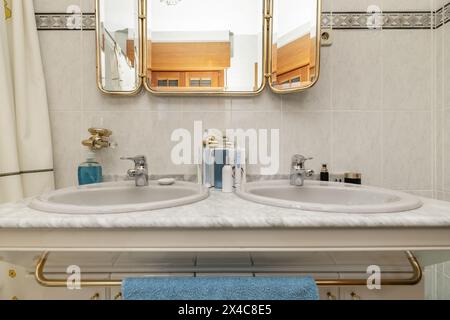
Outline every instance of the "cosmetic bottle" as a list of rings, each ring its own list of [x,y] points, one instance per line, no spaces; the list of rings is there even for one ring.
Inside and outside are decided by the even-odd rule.
[[[234,183],[236,187],[239,187],[240,186],[242,182],[243,171],[242,150],[237,148],[235,150],[235,157],[234,176]]]
[[[214,149],[214,187],[217,189],[222,189],[223,178],[222,175],[222,171],[226,163],[227,153],[227,149],[225,148],[218,148]]]
[[[327,164],[323,164],[322,167],[320,174],[320,181],[329,181],[329,173],[328,169]]]
[[[214,173],[214,162],[215,164],[214,151],[218,144],[218,143],[214,136],[211,136],[206,138],[203,142],[203,148],[202,171],[202,183],[205,187],[209,188],[214,187],[214,180],[215,182]]]
[[[233,168],[232,168],[230,159],[231,157],[232,152],[230,152],[227,157],[226,163],[223,167],[222,172],[222,192],[225,193],[229,193],[233,192]]]
[[[361,185],[362,183],[362,174],[360,173],[356,173],[348,172],[350,173],[345,173],[344,177],[344,181],[345,183]]]
[[[79,165],[78,170],[78,179],[79,185],[85,185],[89,184],[102,183],[102,168],[100,164],[96,160],[96,155],[94,151],[89,151],[87,155],[86,161]]]

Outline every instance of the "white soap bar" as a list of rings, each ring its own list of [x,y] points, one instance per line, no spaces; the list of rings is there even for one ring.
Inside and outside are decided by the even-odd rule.
[[[162,178],[164,179],[159,179],[158,182],[159,185],[173,185],[175,183],[175,179],[171,178]]]

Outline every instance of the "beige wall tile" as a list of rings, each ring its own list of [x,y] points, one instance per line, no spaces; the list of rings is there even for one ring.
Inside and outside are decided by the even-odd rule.
[[[435,53],[434,51],[435,59],[434,63],[435,77],[435,84],[434,82],[435,90],[435,107],[438,109],[442,109],[444,106],[444,76],[445,74],[444,69],[446,62],[444,59],[445,55],[444,46],[445,48],[444,41],[444,28],[440,27],[442,28],[435,30],[434,37],[434,47]]]
[[[82,64],[81,55],[81,31],[39,31],[39,37],[48,97],[49,109],[54,110],[81,110],[82,83],[82,75],[81,68]]]
[[[383,33],[383,105],[386,110],[430,110],[432,103],[433,65],[432,34],[432,30],[390,30]]]
[[[81,133],[80,129],[81,117],[81,112],[63,111],[52,111],[50,115],[52,134],[54,159],[55,177],[55,182],[56,188],[61,188],[77,184],[77,167],[82,162],[83,156],[83,152],[81,144]]]
[[[232,112],[247,111],[262,111],[260,112],[269,111],[281,111],[282,99],[281,95],[276,95],[271,92],[269,88],[266,88],[260,95],[252,97],[233,97],[231,100]]]
[[[444,106],[446,109],[450,109],[450,23],[447,23],[443,28],[443,41],[444,45],[443,72],[444,84],[443,88],[444,92]]]
[[[82,12],[85,13],[91,13],[95,12],[95,4],[96,0],[81,0],[81,4]]]
[[[360,30],[355,31],[351,30],[344,31],[334,31],[334,43],[332,49],[333,68],[332,75],[333,83],[332,98],[334,109],[346,110],[350,109],[363,110],[375,110],[380,109],[382,99],[382,67],[382,48],[381,46],[383,33],[379,30],[364,31]]]
[[[434,9],[433,0],[382,0],[383,10],[386,11],[394,11],[398,10],[407,11],[430,11]]]
[[[183,112],[201,112],[222,111],[231,111],[231,100],[227,98],[221,97],[184,97],[182,98],[176,98],[180,103]]]
[[[363,174],[363,183],[370,185],[381,186],[383,181],[382,176],[382,112],[336,112],[333,117],[333,130],[332,134],[333,144],[333,162],[329,169],[333,172],[359,172]]]
[[[450,192],[450,110],[445,110],[443,116],[444,121],[443,123],[444,127],[443,132],[443,188],[445,192]]]
[[[444,112],[441,108],[435,111],[435,119],[434,123],[435,129],[435,139],[434,143],[435,153],[435,179],[434,184],[435,182],[434,189],[437,191],[442,191],[444,188],[444,139],[445,135],[444,124]]]
[[[434,194],[433,195],[433,190],[417,190],[419,191],[413,190],[404,190],[404,192],[406,192],[416,196],[429,198],[433,198]]]
[[[178,142],[171,142],[171,136],[174,130],[182,128],[188,130],[193,136],[194,121],[202,121],[204,129],[211,128],[221,129],[229,126],[229,112],[192,112],[188,113],[172,112],[151,112],[145,111],[125,112],[84,112],[83,127],[88,128],[94,126],[107,127],[113,131],[113,138],[119,145],[114,149],[103,150],[99,152],[99,159],[104,167],[105,173],[112,175],[124,175],[131,164],[119,158],[123,156],[131,156],[142,154],[147,157],[151,174],[196,174],[196,165],[176,165],[171,158],[171,150]],[[192,135],[192,144],[194,138]]]
[[[284,112],[293,112],[309,110],[313,111],[322,110],[328,110],[332,109],[332,80],[333,64],[335,60],[332,54],[333,50],[329,47],[321,47],[321,57],[320,74],[318,82],[311,88],[302,92],[282,96],[282,107]]]
[[[245,130],[250,129],[268,129],[266,130],[274,129],[278,129],[280,133],[280,143],[279,147],[281,155],[283,152],[282,147],[283,136],[282,121],[282,117],[281,112],[262,112],[242,111],[232,112],[232,117],[231,128],[236,129],[241,129]],[[268,167],[265,165],[261,165],[260,161],[256,164],[252,164],[247,166],[247,172],[250,174],[261,174],[261,167]],[[282,157],[280,156],[279,160],[280,162],[280,167],[278,171],[280,172],[282,165]],[[268,148],[271,156],[272,152],[271,145],[269,140],[269,144]],[[247,150],[250,148],[250,141],[248,141],[246,146]],[[269,138],[270,138],[270,131],[267,132]],[[259,138],[258,141],[259,144]]]
[[[34,4],[35,12],[52,13],[58,13],[67,12],[67,8],[70,6],[75,5],[80,7],[81,3],[81,0],[56,0],[58,1],[52,0],[33,0]]]
[[[391,188],[409,190],[432,190],[432,166],[433,162],[432,145],[433,141],[432,132],[431,112],[388,112],[383,114],[383,186]]]
[[[384,0],[330,0],[332,1],[332,5],[333,11],[339,11],[343,12],[347,11],[361,11],[365,12],[369,6],[374,5],[381,7]]]
[[[282,124],[281,141],[282,148],[281,149],[282,173],[289,173],[289,169],[291,158],[294,154],[301,154],[307,157],[315,157],[310,161],[306,165],[308,169],[313,169],[318,173],[323,163],[331,163],[332,158],[331,151],[332,136],[331,132],[332,124],[332,117],[330,112],[288,112],[283,114]]]

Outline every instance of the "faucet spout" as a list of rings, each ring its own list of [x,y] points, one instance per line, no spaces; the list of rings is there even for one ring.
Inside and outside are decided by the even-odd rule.
[[[149,184],[149,175],[147,162],[145,156],[138,156],[134,157],[122,157],[121,160],[129,160],[134,162],[136,168],[128,170],[127,173],[128,177],[133,178],[135,179],[135,183],[137,187],[141,187],[148,186]]]
[[[296,186],[302,186],[304,185],[304,181],[306,177],[311,177],[314,173],[314,171],[305,169],[305,163],[307,160],[311,160],[313,158],[307,158],[301,155],[294,155],[292,158],[290,174],[290,184]]]

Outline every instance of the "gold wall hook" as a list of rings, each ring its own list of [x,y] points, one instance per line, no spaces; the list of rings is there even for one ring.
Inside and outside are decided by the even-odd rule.
[[[89,128],[88,130],[91,135],[91,137],[87,139],[82,141],[82,145],[86,146],[93,150],[99,150],[103,148],[107,148],[111,146],[109,139],[112,134],[112,131],[108,129],[100,128]]]

